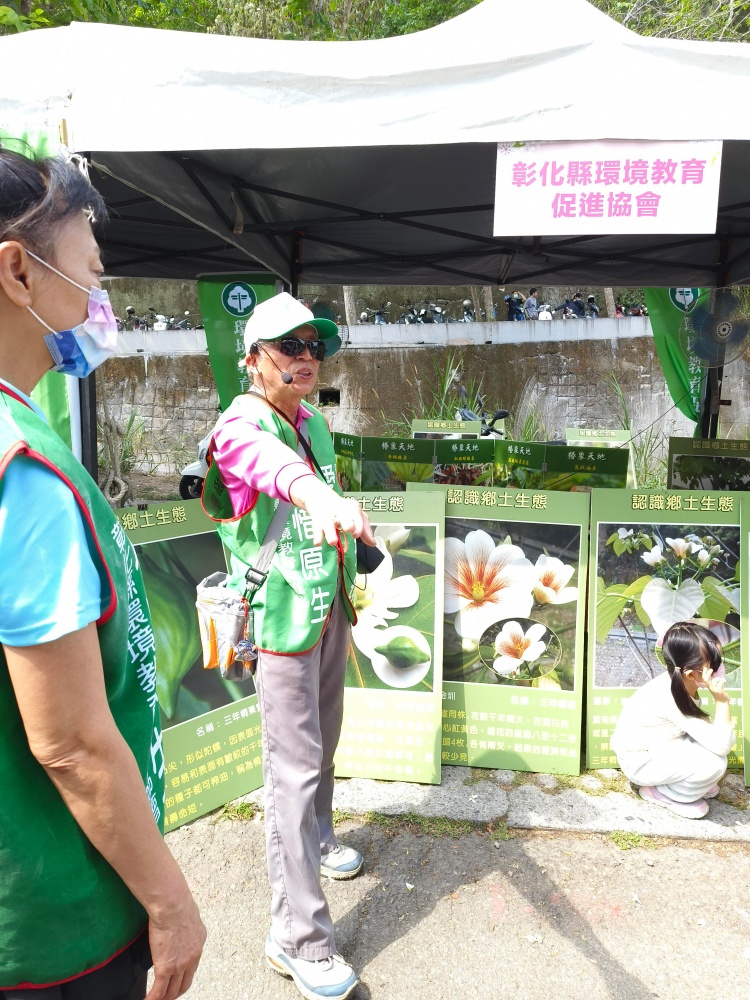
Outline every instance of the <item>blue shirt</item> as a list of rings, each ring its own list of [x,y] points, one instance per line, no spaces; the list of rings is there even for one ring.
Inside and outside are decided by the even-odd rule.
[[[101,617],[102,594],[107,592],[106,575],[73,493],[60,477],[35,459],[20,455],[12,459],[0,482],[0,643],[12,646],[29,646],[47,642],[78,630]],[[36,404],[16,388],[5,382],[44,420],[44,414]]]

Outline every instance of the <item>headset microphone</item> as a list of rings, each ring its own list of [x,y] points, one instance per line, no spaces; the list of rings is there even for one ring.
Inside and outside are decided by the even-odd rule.
[[[294,377],[290,372],[282,370],[275,361],[269,352],[259,344],[253,344],[251,347],[251,353],[255,348],[256,350],[263,349],[264,354],[270,359],[272,363],[277,369],[281,375],[282,382],[287,385],[293,384]]]

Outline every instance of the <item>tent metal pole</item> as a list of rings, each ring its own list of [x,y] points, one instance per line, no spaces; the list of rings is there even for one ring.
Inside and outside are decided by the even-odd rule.
[[[98,482],[97,427],[96,396],[96,375],[92,372],[89,376],[79,381],[80,416],[81,428],[81,460],[83,465],[95,481]]]
[[[297,231],[292,234],[290,268],[291,284],[291,295],[296,298],[298,296],[300,271],[300,235]]]
[[[719,416],[722,403],[721,395],[724,370],[725,348],[723,344],[719,347],[717,364],[709,369],[708,376],[704,384],[704,390],[701,402],[700,423],[702,437],[715,440],[718,436]],[[727,232],[721,234],[720,241],[720,254],[721,276],[720,282],[713,294],[715,309],[720,307],[727,284],[731,239]]]

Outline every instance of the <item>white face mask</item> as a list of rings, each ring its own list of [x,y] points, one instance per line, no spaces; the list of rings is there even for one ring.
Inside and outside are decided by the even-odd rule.
[[[54,363],[54,370],[82,378],[86,377],[107,359],[115,354],[118,333],[116,320],[106,291],[92,286],[88,290],[27,249],[29,255],[62,278],[88,294],[88,316],[82,323],[71,329],[60,331],[53,330],[31,307],[26,307],[36,320],[50,332],[44,339]]]

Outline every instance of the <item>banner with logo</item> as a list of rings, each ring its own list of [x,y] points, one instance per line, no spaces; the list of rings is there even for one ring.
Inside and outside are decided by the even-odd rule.
[[[737,740],[729,756],[729,767],[743,766],[741,644],[746,643],[746,620],[741,618],[741,593],[745,587],[741,567],[740,509],[743,495],[699,489],[677,492],[667,491],[593,490],[591,513],[591,554],[589,584],[586,745],[588,768],[617,767],[617,759],[610,747],[610,738],[625,701],[638,689],[665,671],[660,645],[664,632],[678,621],[695,620],[712,630],[722,644],[732,714],[737,721]],[[702,708],[712,712],[711,698],[702,698]]]
[[[121,526],[134,545],[142,569],[154,635],[147,634],[133,621],[130,640],[134,650],[151,651],[150,660],[138,667],[143,685],[160,707],[165,765],[165,829],[169,831],[262,786],[261,726],[253,680],[240,683],[223,680],[218,669],[204,670],[195,604],[196,584],[213,572],[227,570],[216,526],[204,513],[199,500],[157,503],[115,511]]]
[[[644,294],[657,352],[671,397],[681,412],[691,420],[698,421],[702,391],[703,369],[689,351],[690,341],[688,335],[681,337],[680,329],[685,319],[695,306],[704,288],[644,288]]]
[[[245,325],[257,304],[274,296],[277,292],[277,279],[274,275],[226,274],[199,276],[197,283],[199,299],[205,328],[209,358],[217,387],[220,407],[223,411],[237,395],[248,390],[249,382],[246,370],[238,368],[238,363],[245,357],[244,338]]]
[[[715,233],[722,154],[722,141],[657,141],[603,140],[598,141],[498,143],[494,225],[494,236],[520,236],[531,233],[552,236],[643,234]]]

